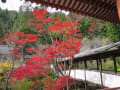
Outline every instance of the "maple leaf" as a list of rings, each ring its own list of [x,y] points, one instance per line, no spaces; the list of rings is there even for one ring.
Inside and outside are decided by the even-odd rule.
[[[17,32],[16,35],[17,37],[24,36],[25,36],[24,32]]]
[[[14,54],[19,54],[19,50],[9,50],[9,52],[12,52]]]

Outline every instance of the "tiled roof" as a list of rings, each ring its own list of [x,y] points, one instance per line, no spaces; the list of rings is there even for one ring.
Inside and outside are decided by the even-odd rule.
[[[81,14],[87,16],[92,17],[106,21],[111,22],[116,24],[120,24],[119,16],[118,15],[116,2],[115,1],[117,0],[27,0],[25,1],[29,1],[44,5],[54,7],[58,9],[64,10],[72,12],[79,14]]]

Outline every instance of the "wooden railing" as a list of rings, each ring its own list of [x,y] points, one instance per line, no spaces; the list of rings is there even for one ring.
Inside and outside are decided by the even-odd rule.
[[[96,62],[97,69],[100,73],[101,87],[102,88],[104,87],[103,82],[104,84],[103,80],[103,76],[102,75],[103,71],[103,67],[102,60],[105,60],[106,62],[106,58],[110,58],[112,59],[114,68],[115,74],[117,74],[117,66],[116,57],[119,57],[120,55],[120,42],[118,42],[108,45],[106,45],[106,46],[95,49],[81,53],[77,54],[73,56],[74,60],[73,61],[73,65],[72,69],[79,69],[79,64],[81,63],[83,66],[83,70],[87,71],[86,70],[88,69],[88,65],[87,61],[90,61],[95,60]],[[64,59],[58,62],[62,63],[60,62],[66,63],[67,67],[69,67],[69,57],[67,58],[62,58]],[[112,89],[104,89],[107,90],[117,90],[117,89],[119,90],[120,88],[114,88]],[[102,90],[104,90],[103,88]],[[85,81],[86,83],[86,80]]]

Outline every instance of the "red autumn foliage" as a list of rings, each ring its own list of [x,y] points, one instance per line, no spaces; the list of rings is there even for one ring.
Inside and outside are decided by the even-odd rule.
[[[26,34],[23,32],[18,32],[15,34],[16,33],[12,33],[6,36],[8,40],[10,40],[14,42],[14,43],[20,45],[18,44],[22,45],[26,43],[27,42],[37,42],[38,40],[37,35],[35,34]],[[22,39],[18,39],[21,37],[22,37]],[[16,36],[16,37],[15,38],[15,36]],[[19,38],[16,38],[17,37]]]
[[[58,79],[57,80],[53,80],[50,78],[46,78],[44,79],[45,83],[44,87],[45,89],[46,90],[61,90],[66,87],[67,83],[68,85],[72,85],[74,83],[75,79],[74,79],[69,76],[61,76],[63,77],[58,77]]]
[[[97,27],[96,22],[96,20],[91,20],[92,25],[88,28],[88,31],[92,31],[93,30]]]
[[[52,25],[45,29],[48,30],[50,32],[59,32],[65,35],[65,39],[64,41],[60,40],[54,40],[53,44],[49,45],[50,46],[44,49],[46,50],[39,49],[41,50],[38,50],[34,48],[28,48],[25,50],[39,52],[41,51],[45,56],[34,56],[30,59],[26,61],[24,65],[17,68],[13,70],[13,73],[11,74],[11,78],[15,78],[18,80],[20,80],[26,77],[32,77],[36,76],[41,75],[44,77],[49,75],[51,71],[45,68],[50,68],[50,65],[54,63],[54,62],[58,60],[58,56],[61,59],[65,57],[72,57],[74,54],[79,53],[79,49],[82,43],[78,37],[80,34],[78,29],[77,31],[78,25],[78,20],[77,20],[74,22],[69,21],[65,21],[64,23],[61,22],[59,17],[55,17],[51,18],[52,17],[46,17],[47,11],[45,10],[36,10],[36,9],[32,12],[34,16],[34,19],[30,19],[30,24],[31,24],[36,27],[35,28],[39,30],[44,30],[42,29],[44,26],[42,22],[46,23],[52,23],[50,24]],[[53,80],[49,78],[45,79],[44,78],[45,83],[43,88],[44,88],[47,90],[54,90],[59,89],[57,90],[62,90],[62,88],[66,87],[67,83],[72,86],[74,79],[69,76],[60,76],[62,77],[58,77],[57,80]],[[25,44],[26,42],[30,43],[31,42],[37,42],[38,40],[38,38],[36,34],[26,34],[23,32],[18,32],[15,34],[14,32],[12,36],[12,32],[8,37],[8,40],[10,40],[14,42],[14,43],[18,45]],[[16,51],[12,51],[14,55],[15,54],[19,52]],[[39,80],[37,79],[36,79],[32,82],[35,83]],[[58,65],[58,68],[61,68],[62,65]],[[38,87],[39,87],[39,84],[35,86]],[[17,37],[14,37],[15,36]]]
[[[25,36],[24,32],[20,32],[16,33],[16,36],[18,37]]]
[[[9,52],[12,52],[14,54],[19,54],[19,50],[9,50]]]
[[[31,82],[35,83],[39,81],[39,79],[37,78],[33,81]]]
[[[26,43],[27,41],[27,39],[23,39],[21,40],[17,40],[13,43],[20,45],[22,45]]]
[[[57,79],[57,83],[54,87],[55,89],[60,90],[62,90],[65,86],[66,88],[67,83],[69,83],[67,84],[71,86],[74,82],[75,80],[69,76],[62,76],[64,77],[60,77]]]
[[[45,78],[43,81],[45,82],[44,86],[43,86],[45,90],[55,90],[54,85],[56,84],[56,80],[52,80],[51,78]]]
[[[0,38],[0,45],[1,45],[5,42],[5,38]]]
[[[33,51],[37,52],[38,50],[34,48],[28,48],[25,50],[31,51]]]
[[[51,58],[50,57],[46,57],[34,56],[34,57],[27,61],[24,66],[22,66],[18,68],[17,68],[12,72],[15,72],[11,74],[11,77],[13,77],[17,79],[18,80],[23,79],[25,77],[31,77],[36,76],[40,74],[43,76],[47,76],[49,73],[49,71],[44,68],[48,67],[49,68],[50,67],[48,63],[49,62]]]

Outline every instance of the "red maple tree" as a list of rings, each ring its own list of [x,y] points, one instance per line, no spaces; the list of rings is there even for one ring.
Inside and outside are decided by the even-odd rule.
[[[45,77],[49,76],[53,68],[51,68],[51,65],[53,65],[55,70],[55,74],[57,73],[58,75],[56,80],[51,80],[50,78],[44,79],[45,83],[43,87],[44,88],[47,90],[56,90],[56,89],[60,90],[65,87],[68,85],[66,84],[72,85],[74,80],[73,78],[72,78],[68,75],[64,75],[63,70],[62,72],[61,67],[65,69],[64,65],[60,64],[59,65],[60,60],[64,60],[62,59],[66,57],[72,58],[68,61],[71,62],[72,62],[73,58],[74,55],[78,53],[79,53],[79,49],[82,44],[79,38],[77,37],[82,34],[80,32],[79,34],[78,25],[78,19],[77,19],[73,22],[68,20],[62,23],[59,17],[49,17],[46,10],[41,9],[39,10],[36,9],[32,11],[34,18],[29,20],[29,24],[33,25],[38,31],[35,32],[41,33],[41,32],[45,30],[43,29],[45,24],[51,23],[49,27],[46,28],[46,32],[47,31],[51,33],[53,32],[57,33],[61,33],[65,35],[64,39],[58,40],[53,40],[52,44],[48,44],[48,48],[47,46],[46,49],[44,49],[28,48],[25,50],[30,51],[41,52],[45,55],[35,55],[30,59],[25,62],[24,65],[17,68],[13,70],[12,74],[10,76],[11,78],[15,78],[18,80],[20,80],[26,77],[32,77],[36,76],[41,75],[44,77]],[[37,42],[38,42],[38,38],[39,34],[26,34],[23,32],[19,32],[15,33],[11,33],[11,34],[7,36],[8,40],[11,40],[14,44],[19,45],[25,45],[26,43]],[[14,54],[19,54],[19,50],[12,50],[9,52],[12,52]],[[33,80],[33,84],[34,83],[38,82],[39,78],[37,78]],[[35,88],[41,86],[38,84],[36,84]],[[69,63],[71,64],[69,68],[71,68],[72,64],[73,63]],[[51,69],[46,69],[49,68]],[[20,38],[21,37],[23,38]],[[60,76],[61,75],[63,76]]]

